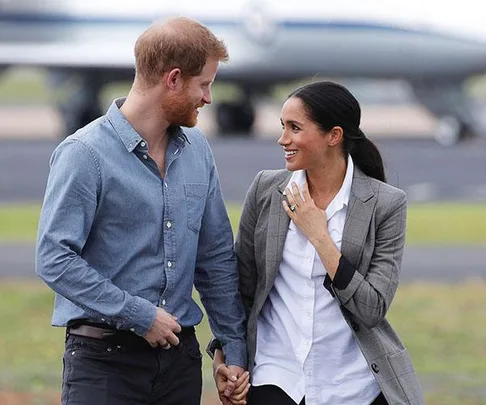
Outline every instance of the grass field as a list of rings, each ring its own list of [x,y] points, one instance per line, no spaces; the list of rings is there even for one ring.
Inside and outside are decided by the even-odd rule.
[[[407,284],[400,287],[388,317],[408,347],[426,392],[428,405],[477,405],[486,403],[486,300],[486,283],[477,281],[458,285],[422,284]],[[49,327],[53,300],[53,294],[46,286],[36,281],[1,280],[0,290],[0,405],[51,405],[59,403],[58,392],[63,344],[63,331]],[[408,243],[433,244],[486,244],[486,206],[479,204],[425,204],[410,206],[408,220]],[[0,209],[0,242],[21,242],[32,243],[35,239],[39,210],[39,205],[10,206],[4,204]],[[205,355],[204,367],[205,383],[204,405],[216,404],[209,360]],[[206,320],[197,328],[200,341],[204,347],[209,338],[209,329]],[[237,205],[228,205],[233,227],[236,231],[241,208]]]
[[[469,283],[460,285],[410,284],[401,286],[388,317],[408,347],[414,363],[427,394],[428,404],[435,405],[459,404],[464,405],[477,405],[486,403],[486,310],[486,283]],[[0,362],[3,366],[0,371],[0,391],[33,394],[37,402],[23,402],[23,404],[53,404],[58,390],[61,366],[60,360],[63,347],[63,331],[49,327],[53,298],[52,293],[41,282],[7,281],[0,284],[0,323],[2,330],[0,337]],[[212,403],[209,398],[215,398],[208,359],[205,355],[204,376],[206,405]],[[209,340],[209,330],[206,320],[198,328],[198,335],[202,346]]]
[[[486,244],[486,205],[478,203],[461,204],[457,203],[436,203],[434,204],[420,204],[410,205],[408,212],[407,244]],[[0,241],[19,242],[30,242],[35,240],[38,219],[40,207],[36,205],[0,205]],[[236,231],[240,213],[240,206],[236,204],[227,204],[234,231]]]

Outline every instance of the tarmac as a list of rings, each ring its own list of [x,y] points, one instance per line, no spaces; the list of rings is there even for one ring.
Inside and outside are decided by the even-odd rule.
[[[486,251],[483,246],[409,246],[406,250],[402,273],[402,281],[409,282],[425,279],[440,282],[456,282],[470,278],[478,277],[486,280]],[[416,105],[362,105],[362,128],[370,137],[381,138],[398,138],[406,136],[408,138],[431,138],[436,122],[426,111]],[[0,139],[19,139],[23,140],[60,139],[62,127],[58,114],[51,107],[43,105],[26,105],[21,106],[0,106]],[[25,278],[35,277],[34,268],[34,243],[0,243],[0,277]],[[263,103],[258,107],[254,129],[254,136],[270,138],[279,136],[280,130],[279,114],[280,106],[275,103]],[[198,126],[210,137],[215,136],[214,113],[214,106],[207,106],[201,113]]]

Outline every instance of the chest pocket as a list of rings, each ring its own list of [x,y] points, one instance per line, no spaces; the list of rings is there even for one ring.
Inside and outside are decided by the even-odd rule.
[[[189,229],[196,233],[200,231],[202,216],[205,208],[208,185],[199,183],[188,183],[184,185],[186,201],[187,211],[187,225]]]

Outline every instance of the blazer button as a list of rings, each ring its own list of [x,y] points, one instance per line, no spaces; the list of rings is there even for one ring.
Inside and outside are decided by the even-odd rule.
[[[377,364],[376,363],[372,363],[371,367],[373,371],[373,372],[378,373],[379,373],[379,368]]]
[[[352,329],[356,332],[358,332],[360,329],[359,325],[356,322],[352,321],[351,324]]]

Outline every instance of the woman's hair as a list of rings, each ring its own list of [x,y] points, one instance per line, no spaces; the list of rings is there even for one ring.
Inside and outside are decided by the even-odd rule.
[[[323,81],[309,84],[299,88],[292,92],[289,97],[298,97],[303,103],[308,117],[320,127],[326,133],[337,125],[343,129],[343,151],[350,154],[355,164],[367,175],[384,182],[386,181],[384,170],[383,161],[379,151],[373,142],[367,138],[360,128],[361,112],[360,105],[354,96],[343,86],[333,82]]]
[[[175,68],[180,68],[182,75],[187,77],[199,75],[204,67],[208,59],[214,59],[225,62],[229,59],[227,48],[223,41],[219,39],[206,27],[196,21],[183,17],[178,17],[162,22],[155,23],[140,35],[135,45],[135,54],[136,74],[143,83],[150,86],[155,84],[159,81],[163,74]]]

